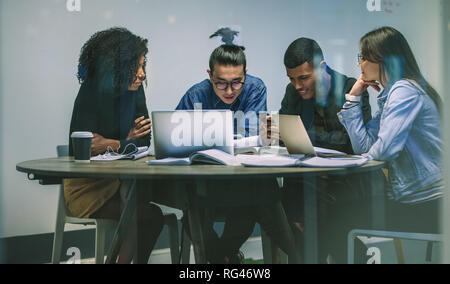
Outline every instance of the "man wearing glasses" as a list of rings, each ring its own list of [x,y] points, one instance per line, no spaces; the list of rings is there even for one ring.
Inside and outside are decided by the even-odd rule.
[[[235,118],[239,118],[234,125],[234,130],[235,134],[240,134],[245,137],[257,135],[258,131],[258,116],[259,112],[267,110],[266,97],[266,88],[262,80],[247,74],[246,59],[243,47],[232,45],[222,45],[214,50],[210,57],[208,74],[209,78],[190,88],[180,101],[176,109],[179,110],[192,110],[196,108],[196,104],[202,104],[202,109],[207,110],[213,110],[217,109],[243,113],[246,117],[239,117],[235,115]],[[244,129],[246,133],[238,133],[240,129]]]
[[[299,262],[295,253],[295,242],[280,201],[278,186],[274,178],[273,183],[266,181],[242,181],[224,180],[208,182],[207,187],[214,189],[212,195],[207,197],[213,200],[220,200],[228,205],[221,208],[221,214],[225,219],[225,228],[220,238],[214,230],[213,225],[217,211],[207,209],[204,213],[206,217],[203,225],[207,260],[211,263],[242,263],[244,255],[238,250],[252,233],[256,221],[260,224],[272,239],[276,243],[286,252],[293,263]],[[232,110],[235,114],[234,133],[247,137],[258,135],[258,113],[267,111],[266,100],[266,88],[262,80],[247,74],[246,60],[243,47],[232,45],[222,45],[214,50],[210,58],[208,74],[210,78],[191,87],[183,97],[176,109],[181,110],[191,110],[198,109],[198,103],[205,110]],[[207,198],[204,202],[205,206],[211,203]],[[185,225],[188,220],[184,217],[185,229],[190,227]],[[242,116],[236,115],[236,113],[245,114]],[[240,201],[247,200],[245,204]],[[252,204],[247,203],[250,199]]]

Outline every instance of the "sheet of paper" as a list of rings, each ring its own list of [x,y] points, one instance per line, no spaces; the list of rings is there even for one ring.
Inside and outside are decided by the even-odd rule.
[[[234,140],[234,146],[235,148],[252,147],[256,147],[261,146],[259,142],[259,136],[250,136],[252,137],[248,137],[240,139]]]
[[[318,147],[314,147],[315,152],[319,155],[321,154],[330,155],[342,156],[346,156],[347,154],[342,152],[330,149],[322,148]]]
[[[147,161],[148,166],[149,165],[190,165],[191,163],[191,162],[189,158],[167,158],[158,160],[153,160]]]
[[[109,153],[101,154],[100,154],[96,156],[90,158],[91,161],[110,161],[119,160],[125,157],[125,155],[121,155],[116,153],[107,152]]]
[[[105,152],[107,153],[96,155],[98,156],[91,157],[90,161],[111,161],[123,159],[138,159],[148,155],[148,148],[150,147],[144,146],[143,147],[139,147],[134,149],[135,150],[127,154],[121,154],[114,152]]]
[[[200,151],[194,154],[190,158],[192,162],[196,161],[196,160],[204,163],[208,163],[208,159],[211,160],[218,162],[223,165],[234,166],[238,166],[242,165],[240,163],[235,156],[227,153],[223,151],[216,149],[210,149],[208,150]]]
[[[293,157],[291,156],[272,155],[238,155],[236,156],[243,166],[250,167],[291,167],[298,166],[299,158],[302,158],[298,156]]]
[[[289,154],[286,147],[274,146],[264,146],[266,147],[261,147],[259,150],[259,154],[263,155],[264,154],[283,155],[289,155]]]
[[[314,158],[307,159],[300,162],[301,166],[309,167],[330,168],[335,168],[356,167],[361,166],[367,163],[368,161],[367,159],[363,158],[330,158],[312,157]]]

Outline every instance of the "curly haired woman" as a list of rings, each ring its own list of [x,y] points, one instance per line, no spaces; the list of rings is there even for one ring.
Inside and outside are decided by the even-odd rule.
[[[70,133],[77,131],[91,131],[94,135],[92,142],[92,155],[97,155],[112,149],[121,153],[129,143],[138,146],[148,146],[150,142],[151,123],[148,115],[145,96],[142,84],[146,80],[145,65],[145,58],[148,51],[147,40],[137,36],[123,28],[112,28],[94,34],[82,47],[78,65],[78,72],[77,77],[81,86],[74,105],[70,129]],[[74,216],[82,218],[103,218],[119,220],[123,207],[121,195],[133,185],[128,182],[117,179],[86,179],[65,179],[64,184],[64,195],[67,207]],[[142,212],[144,222],[140,231],[148,242],[144,246],[144,256],[148,259],[163,226],[163,217],[160,208],[152,204],[146,203]],[[126,235],[118,259],[118,263],[130,263],[133,257],[137,228],[135,217]],[[72,143],[69,138],[69,154],[73,155]]]

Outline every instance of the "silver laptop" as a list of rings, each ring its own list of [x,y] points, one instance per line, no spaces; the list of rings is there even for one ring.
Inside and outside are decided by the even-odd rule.
[[[186,111],[156,111],[152,112],[153,135],[154,139],[155,159],[161,159],[171,157],[177,158],[186,157],[195,152],[208,149],[218,149],[230,154],[234,154],[233,140],[234,136],[233,121],[233,112],[225,110],[198,110]]]
[[[278,115],[280,127],[279,128],[280,134],[285,144],[289,154],[300,154],[311,155],[316,156],[316,153],[306,130],[299,115]]]

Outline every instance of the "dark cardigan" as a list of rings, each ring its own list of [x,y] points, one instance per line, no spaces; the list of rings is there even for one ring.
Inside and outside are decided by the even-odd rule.
[[[69,155],[73,156],[72,142],[70,138],[70,133],[77,131],[88,131],[99,134],[108,139],[120,140],[121,146],[119,152],[123,151],[127,144],[134,143],[137,147],[150,145],[150,134],[136,140],[125,141],[130,130],[134,125],[134,120],[141,116],[149,117],[146,102],[145,94],[142,86],[136,91],[127,91],[120,95],[100,91],[91,83],[84,81],[81,86],[74,105],[70,127],[69,140]]]

